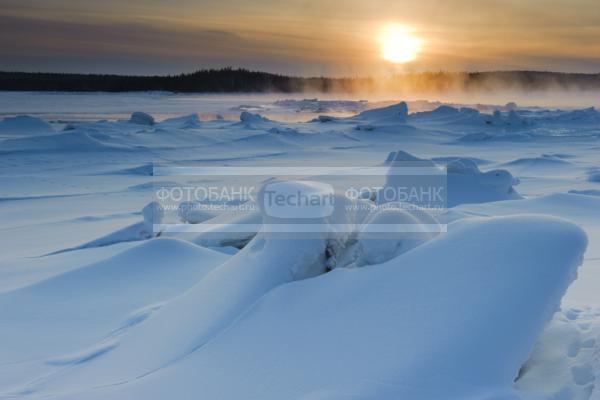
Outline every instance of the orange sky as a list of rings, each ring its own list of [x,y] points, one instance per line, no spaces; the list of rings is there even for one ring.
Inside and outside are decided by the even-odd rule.
[[[600,7],[597,0],[455,0],[451,1],[353,0],[338,1],[326,0],[206,0],[130,0],[126,5],[116,0],[0,0],[0,70],[132,73],[132,74],[175,73],[207,67],[237,66],[289,74],[312,75],[374,75],[399,71],[527,69],[584,72],[600,72]],[[423,42],[419,56],[407,65],[397,66],[382,60],[378,33],[388,22],[408,25]]]

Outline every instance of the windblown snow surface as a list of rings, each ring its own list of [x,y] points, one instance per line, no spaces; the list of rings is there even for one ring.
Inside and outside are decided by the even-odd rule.
[[[362,101],[222,98],[206,108],[158,111],[135,95],[136,112],[114,118],[118,105],[97,120],[52,108],[62,119],[9,114],[0,123],[0,398],[89,399],[327,400],[356,399],[507,399],[600,400],[600,179],[600,113],[593,109],[563,111],[537,108],[446,105],[404,102],[377,104]],[[175,213],[186,230],[157,232],[152,228],[167,217],[153,198],[154,184],[175,185],[168,176],[153,176],[155,165],[273,168],[332,164],[391,169],[406,161],[445,172],[448,208],[440,214],[406,212],[401,198],[384,199],[385,188],[401,185],[401,177],[390,172],[371,184],[380,190],[352,200],[335,193],[335,208],[312,215],[309,221],[331,228],[314,235],[272,235],[266,229],[277,217],[263,208],[243,217],[196,210],[183,201]],[[328,197],[326,187],[297,180],[266,180],[289,193],[298,190]],[[419,236],[372,237],[372,229],[383,224],[415,227]],[[258,228],[239,234],[230,227],[242,220]],[[77,101],[77,95],[54,95],[62,105]],[[340,224],[352,228],[344,234],[335,231]],[[424,227],[445,226],[441,233]],[[360,212],[349,203],[365,205]],[[349,173],[344,180],[360,179]]]

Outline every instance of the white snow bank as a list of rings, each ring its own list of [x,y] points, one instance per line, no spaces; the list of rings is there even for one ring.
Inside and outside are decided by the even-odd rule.
[[[360,398],[447,399],[516,398],[513,382],[520,368],[527,359],[542,328],[554,313],[566,288],[574,277],[586,246],[586,236],[581,229],[563,220],[535,215],[464,221],[450,228],[449,233],[374,268],[338,269],[319,277],[281,286],[266,295],[231,326],[208,344],[160,371],[121,385],[77,393],[78,398],[144,399],[182,398],[194,393],[223,400],[244,398],[269,399]],[[168,311],[169,319],[144,327],[149,336],[157,330],[170,332],[159,345],[140,336],[134,343],[122,343],[117,349],[97,359],[106,361],[120,348],[138,346],[141,358],[113,360],[84,381],[76,369],[68,372],[68,382],[60,387],[72,390],[86,384],[103,382],[107,374],[117,376],[147,363],[149,356],[179,345],[182,325],[197,333],[204,304],[199,298],[185,307],[174,306]],[[289,243],[279,248],[286,260],[297,260],[297,244]],[[246,268],[256,268],[256,246],[242,252],[249,256]],[[273,278],[270,273],[261,275],[260,281]],[[215,294],[220,303],[229,297]],[[165,305],[160,313],[168,313]]]
[[[21,116],[7,117],[0,121],[0,135],[32,135],[44,133],[49,133],[53,132],[51,125],[41,119],[25,115],[19,115]]]
[[[42,378],[26,390],[40,390],[44,388],[74,388],[116,383],[144,375],[177,361],[204,346],[224,331],[262,296],[273,288],[288,282],[317,275],[325,272],[330,232],[307,238],[301,234],[287,238],[276,233],[272,234],[261,231],[248,245],[182,295],[166,304],[144,323],[131,327],[114,338],[114,345],[110,350],[82,365],[69,374]],[[321,223],[347,223],[347,203],[343,202],[344,197],[340,196],[334,211],[324,206],[323,211],[315,210],[314,218],[307,218],[304,222]],[[281,193],[297,190],[313,190],[325,196],[330,195],[310,182],[285,182],[273,181],[260,190],[260,204],[265,204],[266,190],[275,190]],[[294,211],[278,216],[277,210],[262,207],[264,224],[290,223],[289,218],[296,215]]]
[[[142,125],[152,126],[155,122],[153,117],[150,115],[146,113],[140,111],[136,111],[131,114],[129,121],[131,123]]]
[[[171,298],[186,290],[206,275],[214,267],[226,261],[230,256],[175,239],[156,239],[141,244],[100,261],[74,269],[13,292],[0,295],[0,319],[4,322],[0,332],[0,358],[3,364],[25,360],[45,358],[78,351],[83,346],[89,346],[120,326],[128,314],[141,307]]]
[[[500,169],[484,172],[480,171],[476,163],[470,159],[459,158],[451,162],[447,165],[447,180],[448,192],[447,203],[448,207],[453,207],[460,204],[469,203],[480,203],[493,201],[519,199],[523,198],[515,191],[514,186],[519,185],[519,180],[513,176],[509,171]]]

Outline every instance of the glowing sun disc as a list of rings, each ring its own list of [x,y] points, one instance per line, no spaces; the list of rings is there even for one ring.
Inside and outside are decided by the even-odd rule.
[[[381,42],[382,46],[381,51],[381,55],[383,59],[393,63],[406,63],[414,60],[417,56],[420,46],[420,40],[412,35],[409,29],[401,25],[395,24],[387,26],[383,31],[381,38]]]

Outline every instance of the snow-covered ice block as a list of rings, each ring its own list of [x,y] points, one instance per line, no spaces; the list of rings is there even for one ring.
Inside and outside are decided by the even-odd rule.
[[[273,121],[272,121],[267,118],[256,113],[251,113],[247,111],[243,111],[240,115],[240,124],[246,128],[251,129],[265,129],[270,127],[273,125]]]
[[[447,168],[447,182],[448,192],[447,203],[448,207],[453,207],[460,204],[469,203],[478,203],[494,201],[518,199],[521,197],[513,187],[520,182],[509,171],[500,169],[484,172],[480,171],[477,165],[472,159],[460,158],[448,163]]]
[[[154,118],[150,115],[146,113],[140,111],[136,111],[131,114],[129,121],[130,122],[135,124],[151,126],[155,124]]]
[[[40,119],[26,115],[21,115],[13,117],[7,117],[0,121],[0,135],[32,135],[53,132],[52,126],[46,122]]]
[[[409,166],[430,167],[434,167],[437,165],[430,160],[424,159],[419,158],[399,149],[398,151],[393,151],[389,153],[384,162],[384,165],[387,165],[391,167],[400,166]]]
[[[385,107],[368,110],[362,112],[353,118],[357,119],[366,120],[371,120],[375,121],[380,120],[387,120],[401,122],[405,122],[408,116],[408,106],[406,102],[402,101],[402,102]]]
[[[438,225],[437,219],[424,210],[414,209],[410,210],[402,209],[400,204],[397,209],[393,207],[393,203],[389,203],[384,207],[379,207],[373,210],[362,225],[358,233],[355,266],[379,264],[398,256],[432,239],[440,233],[424,228]],[[379,231],[379,225],[391,228],[382,235]],[[410,229],[404,229],[410,225]]]
[[[202,125],[197,114],[191,114],[187,115],[178,117],[170,118],[160,122],[158,126],[166,128],[187,129],[196,128]]]

